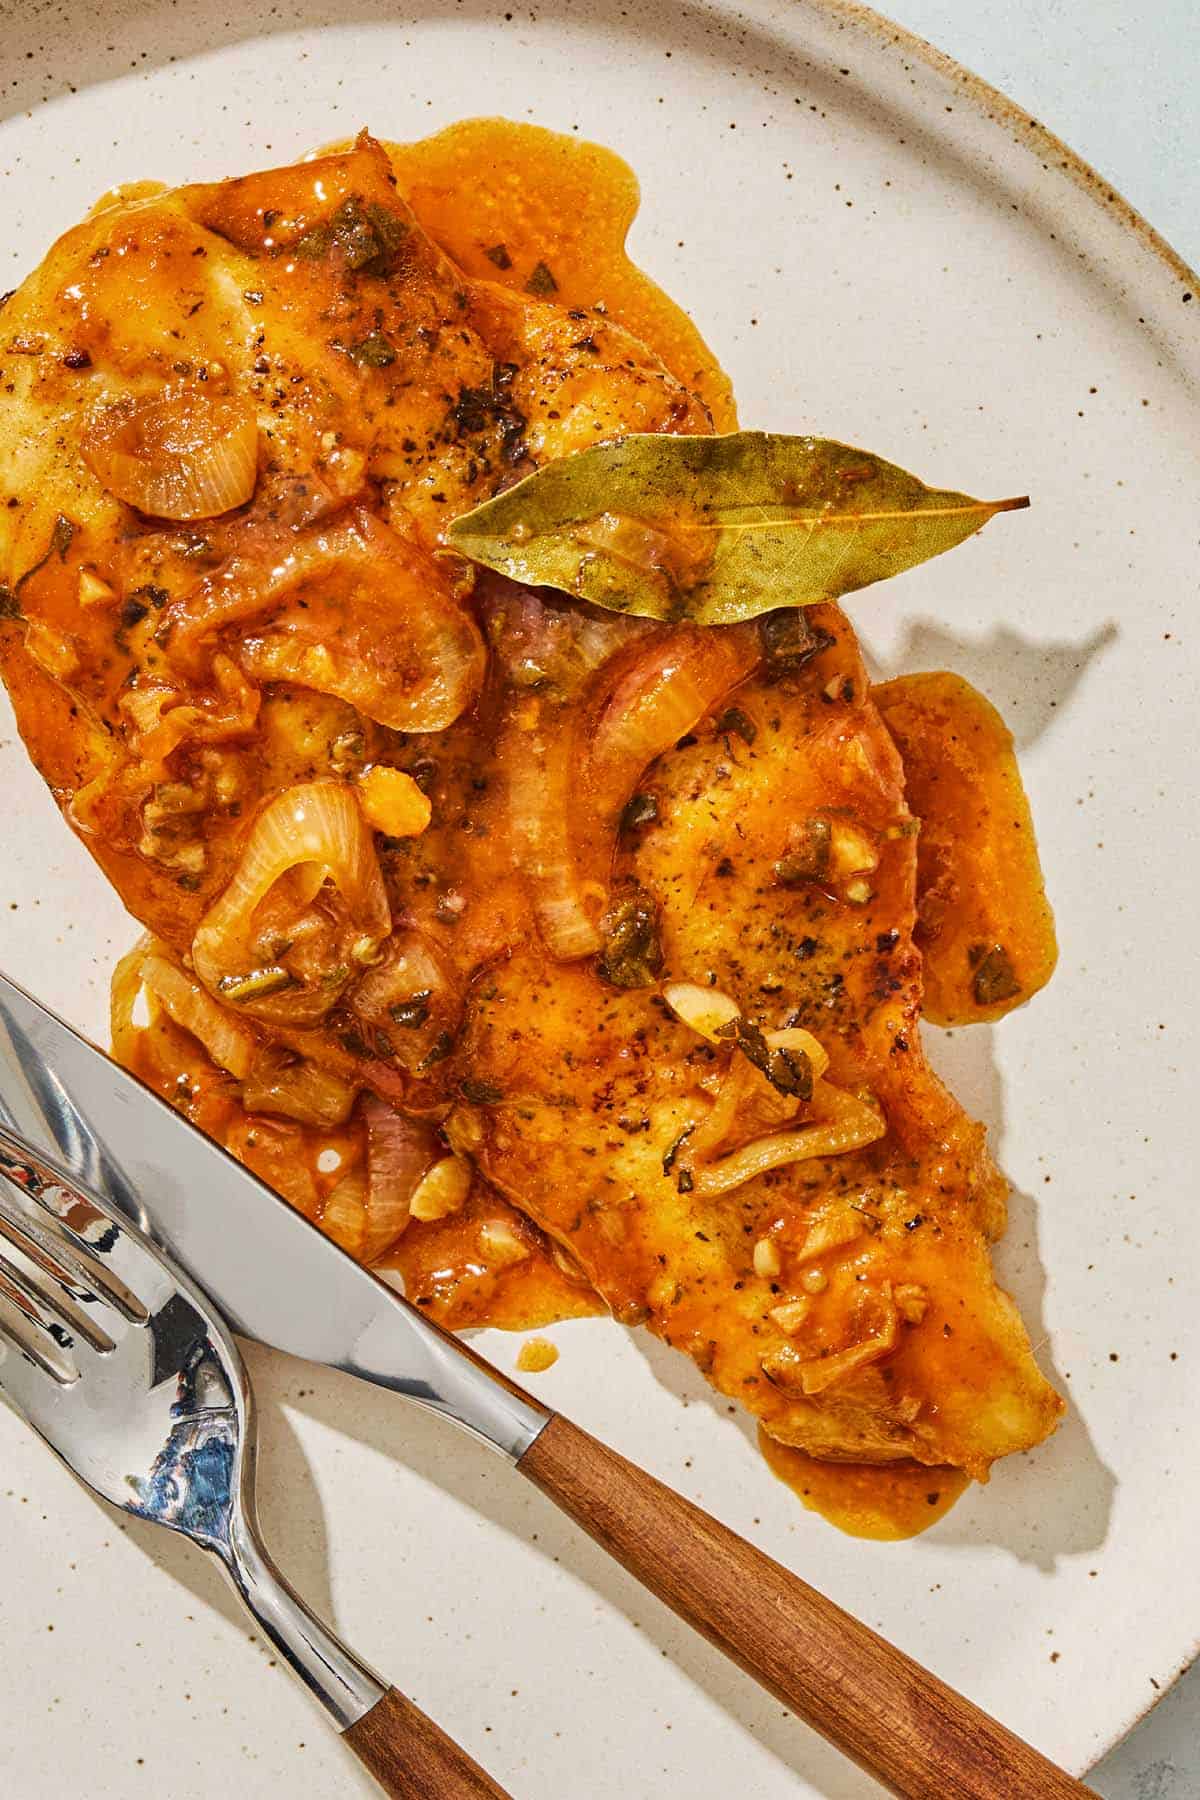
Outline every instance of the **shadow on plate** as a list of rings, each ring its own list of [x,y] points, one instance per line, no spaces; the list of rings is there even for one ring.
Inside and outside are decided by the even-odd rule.
[[[1058,1559],[1099,1549],[1106,1540],[1116,1480],[1095,1450],[1085,1420],[1071,1400],[1070,1383],[1050,1357],[1043,1308],[1046,1280],[1037,1245],[1037,1208],[1033,1198],[1010,1184],[1008,1231],[993,1252],[1000,1283],[1016,1300],[1039,1360],[1052,1383],[1068,1399],[1068,1411],[1054,1436],[1031,1452],[997,1462],[989,1484],[972,1486],[926,1536],[940,1547],[999,1547],[1046,1572],[1053,1571]],[[1003,1126],[1003,1081],[993,1053],[993,1027],[973,1026],[962,1031],[928,1033],[932,1061],[967,1109],[987,1125],[992,1145],[1000,1142]],[[722,1429],[738,1429],[756,1451],[756,1429],[749,1415],[714,1391],[687,1360],[644,1332],[629,1334],[656,1380],[681,1402],[711,1407]]]
[[[1120,635],[1117,624],[1110,620],[1098,626],[1084,641],[1029,639],[1005,624],[995,626],[986,636],[970,637],[949,629],[940,619],[917,618],[910,621],[900,650],[885,658],[870,654],[870,619],[855,620],[860,633],[865,639],[873,679],[885,680],[902,673],[950,670],[969,681],[997,706],[1012,732],[1018,752],[1028,749],[1053,725],[1061,721],[1091,664],[1102,656]]]

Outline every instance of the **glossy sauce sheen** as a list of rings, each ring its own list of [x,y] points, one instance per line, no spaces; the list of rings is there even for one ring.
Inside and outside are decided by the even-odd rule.
[[[759,1451],[774,1474],[795,1492],[807,1509],[817,1513],[846,1534],[871,1540],[898,1541],[921,1534],[945,1514],[971,1483],[962,1470],[904,1462],[884,1467],[820,1461],[799,1450],[779,1443],[760,1429],[758,1437]]]
[[[186,971],[199,924],[240,865],[247,821],[293,784],[349,779],[328,746],[357,736],[359,760],[420,772],[420,751],[434,751],[429,830],[376,845],[393,921],[438,949],[468,1000],[460,1041],[419,1081],[400,1031],[335,1006],[330,1028],[249,1018],[245,1030],[439,1126],[475,1169],[463,1209],[438,1221],[416,1216],[384,1257],[415,1302],[452,1329],[487,1323],[517,1329],[595,1311],[649,1326],[780,1434],[884,1459],[886,1466],[820,1461],[770,1438],[770,1466],[831,1521],[862,1536],[911,1536],[945,1511],[967,1475],[907,1458],[959,1456],[972,1474],[1051,1431],[1062,1406],[1033,1364],[1021,1324],[992,1283],[986,1244],[1004,1228],[1004,1188],[975,1126],[925,1068],[917,1029],[922,969],[912,939],[920,876],[901,760],[874,704],[849,623],[836,607],[813,609],[815,647],[789,675],[765,669],[758,633],[737,626],[701,633],[584,613],[484,577],[467,613],[436,548],[444,522],[510,478],[506,382],[523,381],[521,457],[536,463],[622,430],[730,430],[737,424],[729,382],[686,315],[629,262],[623,243],[639,201],[635,176],[612,152],[532,127],[478,119],[388,154],[421,232],[402,223],[395,270],[337,282],[320,243],[343,196],[387,221],[387,166],[369,140],[323,162],[154,199],[153,182],[105,198],[78,277],[70,349],[157,383],[161,363],[139,361],[153,320],[220,381],[236,379],[249,328],[256,405],[271,404],[270,457],[250,518],[216,523],[209,563],[102,495],[75,493],[76,464],[47,480],[10,444],[6,490],[29,497],[10,528],[5,575],[29,569],[29,638],[7,633],[5,670],[33,755],[122,894]],[[520,782],[542,798],[593,889],[640,887],[660,910],[667,974],[721,987],[766,1028],[811,1030],[829,1052],[829,1079],[816,1098],[834,1122],[869,1089],[888,1120],[886,1139],[755,1178],[724,1198],[691,1191],[678,1129],[737,1073],[737,1142],[819,1117],[674,1019],[658,997],[600,979],[591,956],[550,957],[530,919],[529,867],[553,866],[557,850],[513,843]],[[365,1179],[371,1151],[360,1111],[325,1129],[245,1109],[238,1084],[157,1006],[148,1027],[115,1034],[118,1056],[333,1235],[338,1195]],[[195,879],[128,837],[129,790],[106,780],[116,719],[191,646],[214,752],[185,766],[190,779],[234,782]],[[1021,794],[1010,746],[961,698],[975,763],[939,784],[935,732],[922,734],[922,807],[951,844],[968,790],[1005,789],[1005,806],[981,807],[955,871],[955,905],[1016,946],[1021,914],[1043,905],[1034,848],[998,888],[992,851]],[[196,571],[303,540],[362,503],[369,452],[375,512],[329,530],[334,562],[286,617],[291,636],[233,631],[220,639],[241,662],[215,691],[204,643],[238,623],[215,576],[195,619]],[[418,660],[371,585],[387,566],[411,631],[482,631],[489,661],[479,696],[446,725],[404,727]],[[621,723],[671,688],[691,694],[689,717],[628,778],[654,794],[656,811],[634,834],[622,830]],[[798,827],[850,823],[876,850],[858,901],[831,875],[793,880]],[[122,595],[165,584],[114,637],[111,610],[78,602],[80,544],[42,555],[56,512],[79,517],[92,507],[84,543]],[[348,652],[333,687],[290,680],[302,655]],[[849,1350],[874,1362],[843,1388],[803,1385]],[[775,1314],[806,1311],[799,1354]],[[952,942],[933,932],[924,947],[929,970]],[[238,279],[221,288],[207,272],[225,256]],[[1049,970],[1024,969],[1022,999]],[[540,660],[561,674],[528,681]]]

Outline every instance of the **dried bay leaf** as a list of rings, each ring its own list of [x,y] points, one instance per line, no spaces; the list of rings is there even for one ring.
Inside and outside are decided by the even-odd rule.
[[[706,624],[735,623],[783,606],[802,606],[838,597],[914,566],[961,543],[997,512],[1024,507],[1026,498],[983,503],[963,494],[929,488],[896,465],[828,439],[742,431],[724,436],[629,435],[546,464],[501,494],[455,520],[445,535],[450,549],[526,585],[552,587],[613,611]]]

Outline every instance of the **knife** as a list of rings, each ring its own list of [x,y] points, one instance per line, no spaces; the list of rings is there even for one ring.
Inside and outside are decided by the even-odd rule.
[[[495,1449],[668,1605],[902,1800],[1064,1800],[1090,1791],[891,1645],[691,1503],[536,1400],[337,1247],[254,1175],[12,981],[0,973],[0,1121],[30,1153],[82,1185],[97,1189],[189,1271],[240,1334],[371,1381],[449,1419]]]

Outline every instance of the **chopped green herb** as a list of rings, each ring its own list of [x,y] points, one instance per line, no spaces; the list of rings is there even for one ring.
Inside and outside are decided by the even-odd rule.
[[[496,267],[502,270],[509,270],[512,266],[512,258],[504,243],[498,243],[485,250],[485,255]]]
[[[804,1051],[769,1045],[761,1029],[741,1014],[718,1030],[718,1037],[733,1039],[737,1047],[781,1094],[805,1100],[812,1099],[814,1078],[811,1060]]]
[[[320,260],[336,249],[347,268],[357,273],[385,277],[394,273],[399,261],[399,252],[409,232],[408,224],[375,202],[365,203],[356,195],[342,202],[330,219],[313,226],[292,247],[293,253],[308,260]]]
[[[989,1006],[1017,996],[1022,991],[1008,953],[1003,945],[995,944],[990,946],[979,944],[971,947],[968,952],[969,963],[974,971],[973,990],[976,1003],[981,1006]]]
[[[330,348],[344,355],[359,367],[385,368],[397,359],[395,348],[381,332],[376,331],[356,342],[351,343],[340,337],[330,338]]]
[[[736,707],[730,707],[725,711],[717,722],[717,731],[724,734],[733,734],[741,737],[747,745],[753,744],[757,735],[757,727],[744,711]],[[804,616],[797,612],[796,617]]]
[[[774,876],[779,885],[789,889],[811,881],[822,881],[828,877],[831,857],[831,827],[829,821],[816,817],[808,819],[794,836],[793,847],[774,864]]]
[[[767,674],[776,677],[796,672],[821,651],[831,646],[834,640],[828,632],[812,625],[804,611],[792,607],[764,613],[758,623]]]
[[[51,539],[51,549],[59,555],[60,560],[65,560],[76,530],[75,523],[60,513],[55,519]]]
[[[525,290],[535,296],[544,297],[558,292],[558,284],[547,264],[540,259],[533,269],[525,285]]]
[[[416,1029],[427,1023],[432,990],[420,990],[405,1001],[397,1003],[389,1008],[390,1015],[396,1024],[406,1029]]]
[[[637,988],[654,985],[663,965],[663,952],[659,935],[658,909],[652,898],[641,888],[634,888],[612,906],[601,925],[606,945],[597,962],[597,971],[601,978],[618,987]]]
[[[443,1030],[438,1034],[426,1055],[417,1066],[417,1073],[425,1073],[428,1069],[445,1060],[451,1053],[454,1047],[454,1040],[450,1032]]]
[[[61,514],[57,514],[53,525],[49,544],[44,554],[17,580],[13,593],[18,597],[25,584],[45,566],[56,551],[64,561],[77,528],[73,521]],[[20,616],[19,613],[6,616]]]
[[[244,975],[223,977],[217,984],[223,999],[235,1004],[242,1004],[283,991],[294,984],[294,978],[287,969],[277,965],[253,970]]]
[[[643,826],[656,822],[659,817],[659,810],[657,796],[651,792],[643,790],[634,793],[625,806],[620,816],[619,829],[623,835],[631,834]]]
[[[683,1129],[673,1141],[662,1157],[662,1167],[664,1175],[669,1175],[675,1164],[682,1147],[695,1128],[692,1124]]]
[[[499,1103],[504,1097],[502,1088],[490,1081],[468,1077],[461,1082],[460,1089],[465,1099],[472,1103],[482,1105],[494,1105]]]

